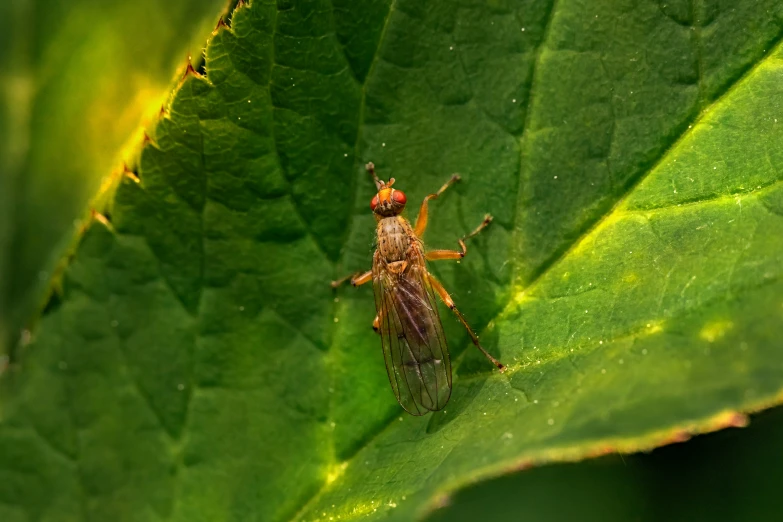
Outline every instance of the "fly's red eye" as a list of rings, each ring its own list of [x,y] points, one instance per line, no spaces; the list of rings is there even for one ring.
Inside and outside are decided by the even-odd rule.
[[[392,193],[392,198],[394,202],[401,205],[405,205],[407,201],[407,199],[405,193],[399,190],[394,190]]]
[[[372,198],[370,205],[371,210],[373,210],[373,212],[379,203],[379,198],[377,194]]]

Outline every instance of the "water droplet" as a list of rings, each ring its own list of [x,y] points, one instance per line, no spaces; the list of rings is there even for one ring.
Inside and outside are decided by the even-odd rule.
[[[110,324],[114,328],[118,327],[119,324],[117,320],[112,320]]]
[[[606,369],[602,369],[601,372],[602,374],[606,374]]]
[[[183,391],[185,387],[183,383],[181,383],[177,385],[177,389],[180,391]]]
[[[550,426],[554,424],[554,420],[553,418],[549,418],[547,422]]]

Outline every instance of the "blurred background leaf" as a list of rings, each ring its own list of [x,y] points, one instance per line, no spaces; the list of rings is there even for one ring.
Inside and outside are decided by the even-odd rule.
[[[228,0],[151,0],[98,2],[90,0],[4,0],[0,6],[0,17],[4,28],[0,37],[0,354],[7,352],[9,344],[19,340],[20,331],[49,285],[53,270],[85,216],[85,207],[109,173],[121,167],[124,158],[139,145],[141,124],[155,116],[166,99],[177,70],[181,72],[189,54],[198,62],[205,41]]]

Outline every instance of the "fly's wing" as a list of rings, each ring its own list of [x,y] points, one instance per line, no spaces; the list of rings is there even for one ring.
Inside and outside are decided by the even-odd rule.
[[[389,380],[398,401],[406,411],[414,415],[422,415],[428,412],[442,409],[450,397],[452,380],[449,355],[436,304],[436,297],[427,278],[424,266],[414,262],[402,275],[391,273],[378,263],[374,263],[373,279],[376,308],[379,315],[383,351]]]

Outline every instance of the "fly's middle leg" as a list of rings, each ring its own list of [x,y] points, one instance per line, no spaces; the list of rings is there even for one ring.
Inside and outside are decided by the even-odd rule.
[[[436,292],[444,303],[452,310],[469,334],[474,345],[498,368],[500,372],[504,372],[507,367],[486,351],[480,344],[478,337],[469,325],[462,314],[456,307],[452,299],[441,283],[430,274],[426,275],[432,287]]]
[[[463,258],[467,252],[465,241],[477,235],[491,223],[493,219],[491,215],[487,214],[481,224],[477,227],[472,232],[461,238],[458,241],[460,247],[460,251],[452,250],[434,250],[426,252],[425,255],[426,259],[430,261],[443,260],[458,260]]]
[[[359,286],[364,284],[372,280],[372,270],[369,270],[365,272],[358,272],[344,277],[338,280],[332,281],[331,284],[332,288],[336,288],[340,286],[347,281],[351,280],[350,281],[353,286]]]
[[[451,178],[436,192],[425,197],[420,207],[414,228],[414,233],[420,238],[426,229],[428,220],[428,206],[429,200],[437,198],[448,188],[460,180],[462,178],[457,174],[453,174]]]
[[[373,330],[377,333],[380,333],[380,317],[377,313],[373,321],[372,326]]]

